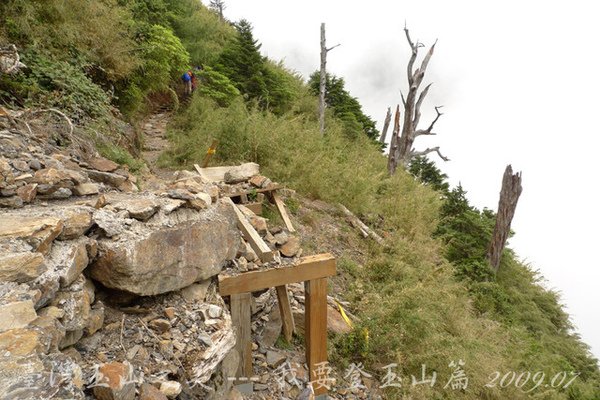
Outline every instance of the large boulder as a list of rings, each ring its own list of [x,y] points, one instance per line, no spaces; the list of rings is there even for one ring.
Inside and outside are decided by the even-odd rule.
[[[185,208],[179,209],[168,214],[162,210],[147,223],[121,218],[127,222],[114,231],[111,238],[102,239],[98,241],[99,254],[96,260],[88,269],[91,277],[108,287],[127,291],[139,295],[154,295],[180,289],[198,281],[204,280],[218,274],[226,261],[234,258],[240,241],[234,212],[230,205],[219,203],[200,212]],[[107,219],[109,210],[102,210],[94,219]],[[113,223],[119,224],[119,215],[115,212],[111,217]],[[98,225],[102,226],[102,221],[97,221]]]

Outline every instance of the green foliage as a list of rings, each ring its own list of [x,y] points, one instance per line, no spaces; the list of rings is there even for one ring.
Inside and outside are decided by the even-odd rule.
[[[88,117],[95,118],[104,116],[109,113],[110,102],[107,94],[86,75],[81,68],[64,61],[55,61],[43,55],[32,52],[24,52],[23,57],[24,62],[30,67],[31,73],[26,77],[21,76],[14,78],[29,88],[27,95],[31,103],[62,109],[75,121],[81,121]]]
[[[113,81],[127,76],[138,66],[138,60],[133,52],[135,45],[129,23],[129,16],[126,10],[117,6],[116,0],[8,0],[0,3],[0,29],[8,39],[23,47],[33,48],[46,54],[50,59],[68,62],[74,58],[84,60],[88,65],[89,73],[97,74],[99,78]]]
[[[139,171],[145,165],[143,161],[135,158],[125,149],[111,143],[100,143],[96,145],[100,154],[104,157],[117,163],[121,165],[127,165],[130,171],[134,173]]]
[[[281,66],[268,62],[260,53],[261,46],[253,36],[251,24],[247,20],[242,20],[236,24],[237,34],[236,39],[228,43],[221,54],[214,68],[228,77],[247,100],[255,101],[263,109],[269,109],[279,113],[287,110],[289,103],[294,98],[294,93],[292,89],[293,80]]]
[[[440,171],[436,166],[434,162],[428,159],[427,157],[419,156],[411,160],[408,170],[411,174],[417,178],[423,183],[431,186],[432,189],[445,193],[449,191],[449,185],[445,180],[449,177]]]
[[[353,138],[362,133],[375,140],[379,139],[379,132],[375,126],[375,122],[369,117],[363,113],[362,107],[356,98],[351,96],[349,92],[345,89],[345,82],[343,78],[339,78],[333,75],[326,74],[326,84],[325,99],[328,106],[333,108],[334,114],[344,122],[345,132],[348,137]],[[308,84],[313,94],[318,97],[320,84],[320,73],[317,71],[310,75]]]
[[[221,106],[225,107],[230,105],[235,98],[240,95],[239,91],[226,76],[218,72],[207,66],[200,72],[201,82],[198,89],[199,93],[206,97],[210,98],[217,102]]]

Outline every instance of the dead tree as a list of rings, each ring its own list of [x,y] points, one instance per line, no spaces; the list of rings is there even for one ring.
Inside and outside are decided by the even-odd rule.
[[[406,98],[402,94],[402,99],[404,110],[404,117],[402,129],[396,149],[396,153],[390,156],[395,161],[388,167],[390,175],[394,173],[399,163],[405,168],[413,158],[435,152],[445,161],[449,161],[449,159],[441,154],[439,147],[428,148],[422,151],[416,151],[413,147],[414,142],[417,137],[423,135],[436,135],[433,131],[434,125],[442,114],[440,111],[441,106],[435,107],[436,116],[427,129],[417,129],[421,116],[421,106],[432,84],[427,85],[419,94],[418,92],[425,75],[426,70],[434,51],[435,46],[437,42],[432,45],[418,68],[413,70],[418,54],[418,49],[425,46],[418,41],[413,43],[408,30],[405,26],[404,31],[412,52],[407,67],[407,73],[409,88]]]
[[[386,115],[384,122],[384,124],[381,135],[379,140],[381,144],[385,144],[386,139],[387,135],[387,131],[388,131],[391,120],[391,115],[392,117],[391,111],[391,107],[388,107]]]
[[[209,6],[212,9],[218,14],[221,20],[224,20],[224,16],[223,12],[226,7],[224,1],[220,0],[211,0]]]
[[[326,63],[327,53],[340,45],[340,43],[330,48],[326,48],[325,23],[321,23],[320,32],[320,45],[321,49],[320,56],[320,76],[319,99],[319,125],[321,134],[324,134],[325,124],[325,111],[326,103],[325,105],[326,82]]]
[[[502,182],[495,227],[493,233],[488,249],[487,258],[493,271],[496,273],[499,268],[501,256],[510,232],[511,223],[514,216],[519,197],[522,191],[521,180],[521,172],[513,174],[511,165],[508,165],[505,170]]]
[[[388,171],[390,175],[394,173],[398,162],[396,157],[398,156],[398,150],[400,127],[400,109],[398,104],[397,106],[394,118],[394,127],[392,132],[392,136],[390,142],[390,149],[388,155]]]

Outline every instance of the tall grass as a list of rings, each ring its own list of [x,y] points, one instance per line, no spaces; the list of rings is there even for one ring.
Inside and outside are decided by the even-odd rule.
[[[169,134],[173,145],[162,160],[166,163],[189,167],[202,160],[213,138],[219,140],[215,164],[233,164],[251,161],[259,163],[264,174],[296,190],[303,195],[345,205],[383,233],[386,238],[386,246],[365,246],[368,261],[361,266],[346,258],[343,270],[351,279],[344,297],[352,302],[352,310],[361,317],[361,322],[352,334],[333,339],[332,359],[342,368],[352,362],[363,362],[380,380],[384,378],[383,365],[394,362],[398,364],[397,374],[403,378],[402,388],[386,388],[387,398],[410,399],[598,399],[598,370],[586,346],[569,333],[568,320],[555,295],[538,286],[538,276],[508,253],[497,280],[472,284],[457,279],[455,267],[445,259],[441,243],[432,237],[438,225],[438,211],[441,204],[441,196],[402,171],[389,178],[386,173],[386,160],[374,143],[365,136],[349,138],[345,135],[343,124],[328,114],[326,134],[322,136],[317,127],[315,98],[301,95],[288,114],[278,116],[248,106],[239,98],[225,109],[208,99],[196,95],[187,110],[182,111],[171,124]],[[486,387],[495,371],[502,373],[532,371],[543,371],[550,377],[562,371],[579,371],[584,377],[565,390],[541,388],[528,394],[513,385]],[[449,362],[464,360],[464,369],[469,378],[468,391],[443,388],[453,371]],[[423,363],[429,376],[435,370],[438,381],[435,387],[411,384],[411,374],[420,380]]]

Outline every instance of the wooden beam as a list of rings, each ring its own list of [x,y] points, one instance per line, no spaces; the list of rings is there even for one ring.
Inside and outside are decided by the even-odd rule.
[[[234,276],[227,276],[219,275],[219,292],[223,296],[239,293],[252,292],[268,288],[284,285],[291,283],[317,279],[335,275],[336,271],[336,261],[333,255],[326,253],[327,254],[314,255],[301,258],[300,263],[294,266],[288,267],[273,268],[265,270],[253,271]]]
[[[313,381],[313,388],[316,396],[322,395],[327,393],[327,388],[320,384],[326,377],[320,376],[318,372],[319,364],[327,361],[327,278],[320,278],[305,282],[305,320],[306,358],[309,369],[309,381]]]
[[[285,285],[281,285],[276,287],[279,308],[280,314],[282,321],[282,329],[285,339],[290,344],[295,330],[295,326],[291,307],[288,295],[287,287]]]
[[[287,212],[286,207],[283,201],[279,195],[275,192],[271,192],[271,197],[275,205],[285,224],[288,231],[292,233],[296,231],[293,226]]]
[[[251,293],[231,294],[230,301],[231,313],[233,329],[236,334],[236,349],[240,356],[240,362],[236,377],[251,377],[253,372],[252,369],[252,350],[251,327]]]
[[[274,253],[264,241],[239,208],[234,204],[230,198],[226,198],[225,201],[229,202],[236,214],[238,222],[238,227],[242,232],[244,237],[249,243],[259,258],[264,262],[269,262],[274,260]]]

